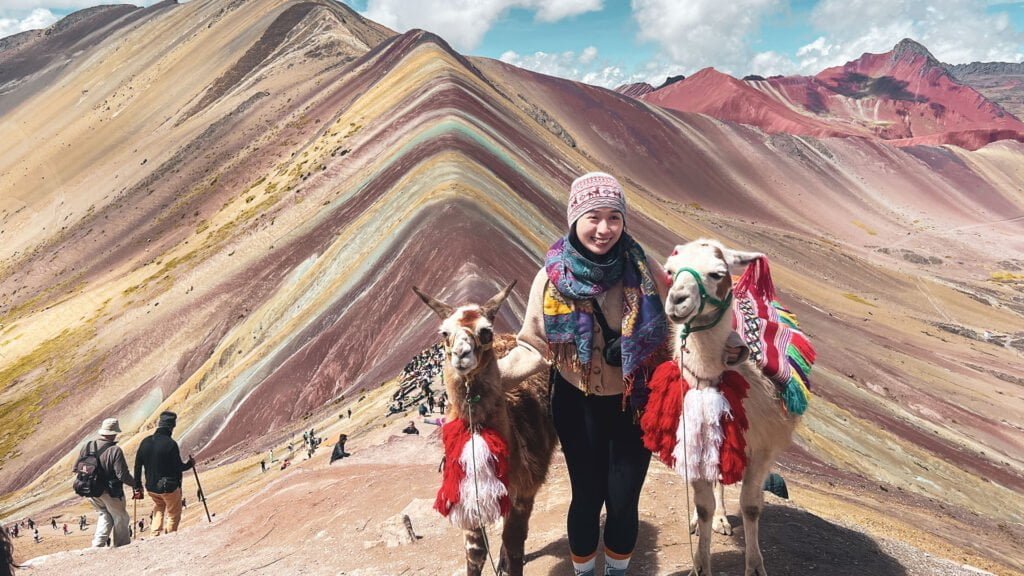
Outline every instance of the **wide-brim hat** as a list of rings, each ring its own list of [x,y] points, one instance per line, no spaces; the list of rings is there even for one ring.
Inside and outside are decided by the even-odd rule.
[[[102,423],[98,431],[99,436],[116,435],[121,433],[118,419],[114,418],[107,418]]]

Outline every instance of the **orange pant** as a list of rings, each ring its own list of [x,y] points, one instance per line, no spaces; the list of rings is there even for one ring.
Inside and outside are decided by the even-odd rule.
[[[164,533],[176,532],[180,520],[182,508],[182,493],[180,488],[173,492],[163,494],[149,493],[150,498],[153,500],[154,504],[153,516],[151,526],[151,531],[154,536]]]

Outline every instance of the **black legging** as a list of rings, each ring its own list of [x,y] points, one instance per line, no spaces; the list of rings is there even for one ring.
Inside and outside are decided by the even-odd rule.
[[[570,552],[576,556],[586,557],[597,551],[601,508],[606,507],[606,523],[604,533],[604,548],[618,554],[631,554],[634,548],[638,532],[638,502],[652,454],[643,446],[640,428],[633,421],[632,410],[622,411],[622,395],[609,396],[587,395],[566,381],[556,372],[552,405],[553,420],[567,464],[572,492],[567,524]]]

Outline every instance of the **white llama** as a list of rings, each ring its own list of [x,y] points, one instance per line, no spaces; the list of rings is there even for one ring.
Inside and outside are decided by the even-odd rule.
[[[691,390],[686,396],[681,421],[689,421],[693,430],[681,425],[674,453],[677,470],[687,473],[694,490],[695,509],[699,528],[699,543],[691,576],[708,576],[712,575],[710,553],[713,513],[715,530],[732,532],[725,517],[720,487],[716,505],[715,485],[718,477],[718,452],[706,450],[716,432],[709,427],[693,426],[686,413],[701,412],[712,416],[704,421],[718,423],[718,416],[729,413],[730,406],[718,389],[724,378],[734,377],[727,371],[738,372],[750,386],[742,402],[749,428],[745,435],[746,466],[743,470],[740,500],[745,536],[745,576],[767,576],[758,540],[758,523],[763,504],[762,484],[780,453],[790,445],[799,416],[791,415],[781,401],[776,385],[745,353],[739,362],[727,364],[727,347],[732,336],[732,272],[738,273],[762,254],[730,250],[715,240],[700,239],[677,247],[664,266],[672,282],[665,303],[666,314],[674,326],[674,359]]]

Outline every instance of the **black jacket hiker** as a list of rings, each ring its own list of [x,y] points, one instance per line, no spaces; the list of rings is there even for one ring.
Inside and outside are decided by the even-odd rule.
[[[170,493],[181,487],[182,479],[182,472],[193,467],[195,461],[181,462],[179,446],[176,441],[171,438],[171,431],[166,428],[157,428],[154,434],[144,439],[140,445],[135,462],[135,469],[136,488],[142,487],[142,471],[145,467],[145,489],[150,492],[159,494]]]

